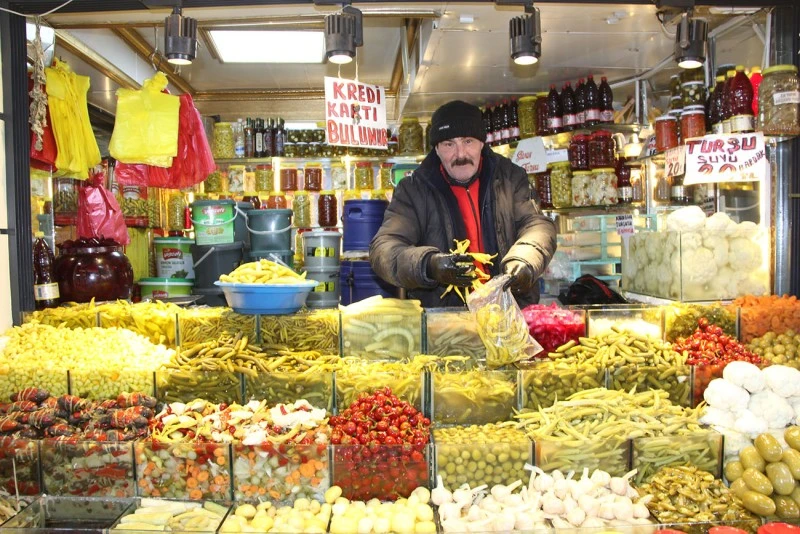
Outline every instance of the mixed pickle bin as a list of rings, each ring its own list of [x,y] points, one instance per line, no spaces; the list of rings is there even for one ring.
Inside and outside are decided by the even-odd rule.
[[[631,236],[628,247],[623,247],[622,268],[622,288],[626,291],[685,302],[728,300],[749,294],[762,294],[769,291],[769,272],[766,266],[768,250],[768,236],[764,230],[754,225],[751,229],[728,231],[677,232],[673,231],[642,233]]]

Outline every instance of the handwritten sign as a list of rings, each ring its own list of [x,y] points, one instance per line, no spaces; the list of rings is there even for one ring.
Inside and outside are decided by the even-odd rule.
[[[679,176],[685,173],[685,146],[679,146],[667,150],[665,153],[665,172],[667,177]]]
[[[548,161],[542,138],[540,137],[525,138],[519,142],[514,153],[511,158],[514,163],[525,169],[526,173],[531,174],[545,171]]]
[[[622,214],[616,216],[616,232],[621,236],[629,235],[627,236],[633,235],[635,231],[632,214]]]
[[[767,176],[768,166],[763,135],[759,133],[709,135],[699,138],[686,140],[686,159],[684,185],[702,183],[758,181]]]
[[[547,164],[551,164],[560,162],[564,162],[568,161],[568,149],[546,149],[546,158]]]
[[[388,148],[386,113],[386,96],[384,87],[362,83],[358,81],[331,77],[325,77],[326,138],[328,145],[366,147],[383,150]]]

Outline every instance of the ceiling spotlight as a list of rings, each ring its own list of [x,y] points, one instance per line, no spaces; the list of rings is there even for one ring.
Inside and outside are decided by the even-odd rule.
[[[688,12],[684,12],[677,27],[674,49],[674,55],[679,67],[686,69],[694,69],[702,66],[706,57],[706,53],[708,30],[708,25],[706,21],[701,19],[690,19]]]
[[[351,62],[355,55],[356,48],[363,45],[363,16],[360,10],[349,5],[344,6],[341,13],[326,15],[325,20],[325,44],[326,56],[331,63],[344,64]]]
[[[192,18],[183,16],[181,7],[174,7],[172,14],[165,19],[165,56],[169,63],[177,65],[190,65],[197,55],[197,20]]]
[[[531,7],[529,11],[526,5],[526,11],[532,14],[519,17],[512,18],[509,23],[509,33],[511,53],[510,54],[515,63],[519,65],[531,65],[537,63],[541,55],[541,29],[540,14],[538,9]]]

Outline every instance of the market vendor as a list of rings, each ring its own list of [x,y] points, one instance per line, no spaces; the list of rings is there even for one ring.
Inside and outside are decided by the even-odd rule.
[[[469,239],[468,252],[498,254],[491,266],[485,265],[482,270],[493,276],[506,273],[511,275],[511,289],[521,307],[539,301],[538,281],[556,250],[556,229],[553,222],[541,213],[534,201],[526,172],[508,159],[493,152],[484,142],[486,135],[480,108],[462,101],[452,101],[435,110],[431,122],[431,151],[412,175],[400,182],[387,209],[382,225],[370,245],[370,259],[373,270],[388,283],[407,289],[409,298],[419,299],[424,307],[463,306],[461,298],[452,291],[442,296],[449,284],[466,288],[471,285],[476,274],[470,257],[449,253],[455,246],[455,240]]]

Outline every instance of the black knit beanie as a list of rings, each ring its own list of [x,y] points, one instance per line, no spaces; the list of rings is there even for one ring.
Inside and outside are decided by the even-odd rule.
[[[478,107],[460,100],[456,100],[445,104],[438,108],[434,113],[431,120],[431,130],[430,135],[431,146],[436,146],[439,142],[460,137],[473,137],[484,143],[486,138],[486,131],[483,124],[481,111]]]

